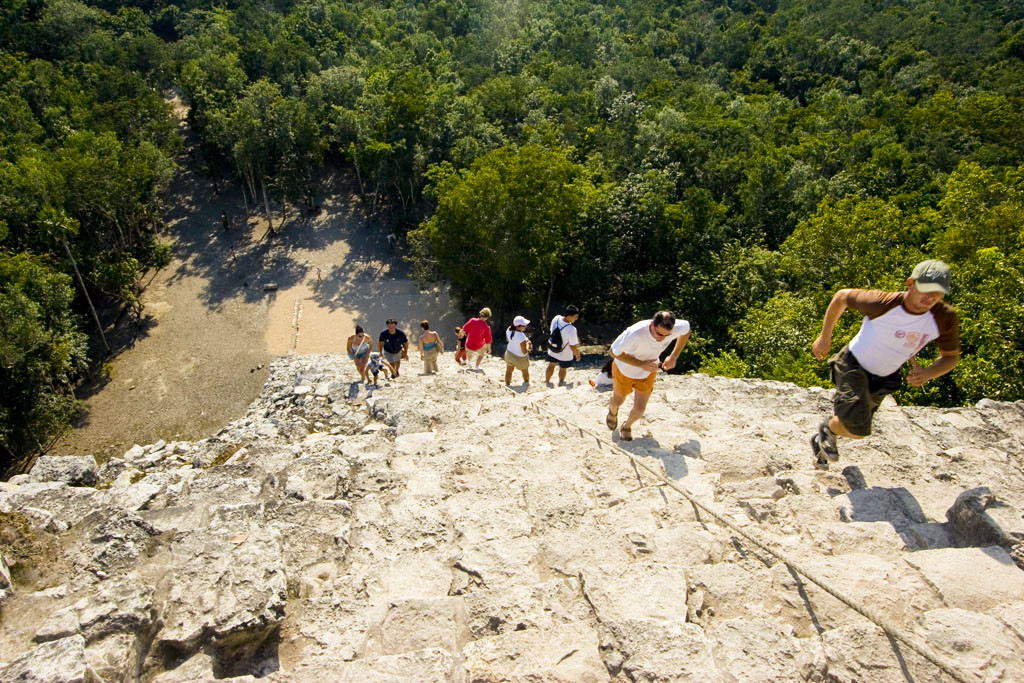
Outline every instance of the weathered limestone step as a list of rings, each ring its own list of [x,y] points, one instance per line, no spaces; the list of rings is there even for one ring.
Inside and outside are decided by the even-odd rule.
[[[586,621],[578,621],[544,628],[513,631],[499,635],[480,638],[470,643],[464,648],[466,677],[473,681],[541,680],[546,681],[578,681],[582,683],[595,683],[608,680],[608,670],[599,653],[599,635],[594,626]]]
[[[449,366],[434,378],[407,374],[376,389],[353,385],[351,362],[329,354],[275,361],[265,390],[245,415],[204,441],[137,446],[97,470],[98,488],[69,486],[90,463],[52,463],[0,490],[0,511],[18,514],[36,547],[59,548],[22,591],[16,563],[0,629],[0,671],[31,652],[40,663],[62,657],[32,639],[61,643],[105,679],[129,678],[140,668],[146,681],[505,680],[519,677],[552,680],[852,680],[936,679],[936,669],[902,647],[898,654],[885,636],[863,618],[711,518],[606,443],[606,438],[801,564],[928,644],[955,664],[979,671],[987,680],[1012,680],[1024,655],[1024,576],[1009,553],[1024,498],[1024,471],[1020,467],[1024,411],[1000,404],[942,412],[883,405],[875,436],[842,446],[842,466],[823,473],[810,469],[808,435],[830,407],[831,393],[776,383],[693,376],[660,376],[647,414],[627,443],[603,426],[609,395],[585,384],[593,370],[571,370],[569,386],[548,389],[536,380],[526,393],[512,394],[493,381],[505,370],[499,359],[487,360],[484,377]],[[944,516],[961,493],[977,486],[991,487],[958,528]],[[1007,532],[985,548],[970,547],[962,528],[987,528],[986,515]]]

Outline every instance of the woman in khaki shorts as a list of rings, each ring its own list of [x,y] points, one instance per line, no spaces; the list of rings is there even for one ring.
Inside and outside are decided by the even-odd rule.
[[[437,361],[438,357],[443,351],[443,343],[440,336],[437,332],[430,330],[430,325],[428,321],[424,320],[419,324],[423,331],[418,339],[418,343],[421,359],[424,364],[424,374],[434,374],[438,373],[438,368]]]
[[[508,341],[508,347],[504,355],[504,359],[507,365],[505,376],[505,385],[509,386],[515,369],[520,370],[523,376],[524,386],[529,386],[529,358],[528,353],[532,349],[532,345],[524,332],[530,321],[522,316],[515,316],[512,325],[506,330],[506,337]]]

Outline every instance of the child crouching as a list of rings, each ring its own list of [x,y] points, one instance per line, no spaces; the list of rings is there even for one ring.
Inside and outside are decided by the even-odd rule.
[[[382,357],[380,352],[371,352],[366,370],[373,375],[373,382],[374,386],[378,386],[378,376],[382,369],[385,373],[385,379],[392,379],[395,375],[395,369],[386,359]]]

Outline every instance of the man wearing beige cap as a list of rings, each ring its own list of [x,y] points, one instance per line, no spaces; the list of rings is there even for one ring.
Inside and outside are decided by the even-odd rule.
[[[917,265],[906,282],[906,291],[890,292],[876,290],[844,289],[835,293],[827,309],[820,335],[813,341],[812,350],[817,359],[824,359],[830,350],[832,333],[840,316],[849,308],[864,314],[862,325],[856,336],[829,360],[832,380],[836,387],[833,417],[823,421],[811,441],[816,467],[823,469],[838,461],[836,435],[858,439],[870,435],[873,416],[884,397],[901,387],[901,368],[908,360],[912,366],[906,377],[908,384],[917,387],[952,370],[958,362],[960,354],[959,326],[956,311],[941,299],[950,292],[951,276],[949,266],[939,260],[926,260]],[[936,340],[940,355],[929,367],[920,367],[915,360],[916,354],[931,340]]]

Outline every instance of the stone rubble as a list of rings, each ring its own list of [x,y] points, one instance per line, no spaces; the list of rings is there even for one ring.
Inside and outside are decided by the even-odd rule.
[[[243,416],[204,440],[136,445],[100,466],[91,458],[41,458],[32,471],[0,488],[0,681],[372,680],[377,681],[855,681],[946,680],[935,666],[818,587],[691,504],[580,426],[617,444],[795,562],[884,617],[967,675],[986,681],[1024,681],[1024,517],[1024,404],[983,401],[973,408],[929,409],[882,404],[873,437],[841,444],[841,466],[822,473],[812,468],[808,436],[830,408],[831,392],[774,382],[663,374],[632,442],[620,442],[602,426],[609,396],[586,382],[597,369],[572,369],[566,386],[509,392],[497,383],[505,367],[497,358],[485,360],[483,373],[457,369],[446,357],[439,376],[406,375],[375,388],[355,383],[352,363],[337,355],[309,355],[275,360],[262,394]],[[10,535],[35,550],[5,549]]]

